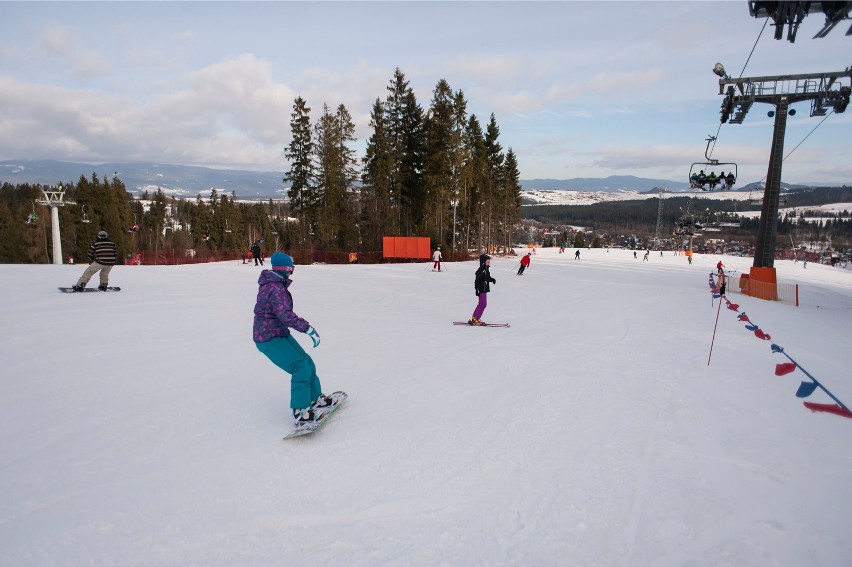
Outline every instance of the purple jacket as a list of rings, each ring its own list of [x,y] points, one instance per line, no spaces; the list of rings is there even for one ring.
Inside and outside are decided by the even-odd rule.
[[[255,343],[266,342],[277,337],[287,337],[290,333],[289,328],[305,333],[310,326],[309,322],[296,315],[293,311],[293,299],[287,288],[293,281],[270,270],[263,270],[258,280],[259,288],[254,314],[253,339]]]

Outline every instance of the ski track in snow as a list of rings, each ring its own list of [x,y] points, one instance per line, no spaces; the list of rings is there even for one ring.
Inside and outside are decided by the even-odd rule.
[[[486,321],[511,322],[511,328],[472,328],[450,324],[469,317],[476,301],[473,291],[474,262],[448,263],[444,273],[433,273],[425,263],[366,266],[298,266],[291,289],[297,311],[323,335],[321,347],[310,350],[326,391],[347,390],[349,400],[316,435],[281,441],[289,426],[289,380],[254,349],[250,334],[258,268],[232,263],[175,267],[117,267],[110,277],[121,293],[69,295],[54,291],[77,278],[83,266],[0,266],[4,322],[0,387],[0,565],[277,565],[307,557],[319,564],[678,566],[691,565],[843,565],[852,554],[845,523],[852,509],[852,420],[807,411],[794,393],[804,374],[775,377],[774,365],[783,361],[722,306],[710,367],[707,358],[718,305],[710,296],[706,280],[720,256],[673,257],[632,258],[632,251],[582,250],[581,261],[550,248],[538,251],[524,276],[515,276],[516,259],[494,258]],[[848,405],[852,397],[845,354],[852,331],[852,270],[778,261],[779,280],[801,283],[801,307],[731,295],[753,321]],[[731,270],[748,271],[751,258],[720,257]]]

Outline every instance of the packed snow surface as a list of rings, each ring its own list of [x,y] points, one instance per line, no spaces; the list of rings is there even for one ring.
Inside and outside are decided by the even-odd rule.
[[[848,406],[852,401],[849,355],[852,333],[852,269],[777,261],[779,281],[800,285],[800,307],[733,294],[730,298],[772,341],[761,340],[710,294],[707,277],[721,258],[730,271],[748,271],[751,258],[697,255],[692,266],[683,256],[651,254],[647,262],[625,250],[569,250],[539,249],[524,276],[515,275],[516,258],[494,258],[485,322],[511,322],[511,328],[474,328],[450,323],[468,319],[474,307],[473,262],[445,264],[444,273],[431,272],[431,264],[297,266],[292,287],[296,312],[317,327],[323,343],[313,350],[304,334],[297,337],[315,359],[325,391],[345,390],[350,398],[318,434],[282,441],[289,429],[289,378],[257,351],[250,338],[258,267],[233,263],[173,267],[117,266],[110,277],[121,293],[61,294],[55,287],[73,284],[84,266],[1,266],[3,337],[0,346],[0,566],[350,565],[829,566],[850,565],[852,501],[852,419],[807,410],[795,395],[804,373],[775,376],[775,365],[788,360],[770,349],[774,342]],[[830,403],[819,389],[809,401]]]

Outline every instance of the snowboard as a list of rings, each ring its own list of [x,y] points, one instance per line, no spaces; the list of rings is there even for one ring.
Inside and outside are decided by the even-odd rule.
[[[346,400],[349,396],[344,392],[338,391],[330,394],[333,403],[329,409],[322,408],[318,411],[322,412],[316,421],[295,425],[293,431],[288,434],[283,438],[284,440],[296,437],[307,435],[315,432],[321,428],[328,419]]]
[[[71,287],[59,287],[58,289],[65,293],[79,293]],[[100,290],[96,287],[87,287],[82,290],[82,292],[99,292]],[[107,287],[106,291],[113,292],[121,291],[121,287]]]
[[[455,321],[453,323],[454,325],[473,326],[496,327],[510,327],[509,323],[485,323],[481,325],[472,325],[467,322]]]

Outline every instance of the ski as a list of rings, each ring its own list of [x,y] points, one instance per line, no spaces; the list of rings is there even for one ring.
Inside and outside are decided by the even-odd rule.
[[[472,325],[468,322],[454,321],[452,324],[462,326],[473,326],[496,327],[510,327],[509,323],[496,323],[498,324],[490,323],[483,323],[480,325]]]
[[[80,292],[79,292],[72,287],[58,287],[59,290],[65,293],[71,293],[92,292],[97,292],[102,291],[95,287],[89,288],[85,288]],[[119,287],[107,287],[106,291],[111,292],[117,292],[122,289]]]

